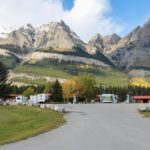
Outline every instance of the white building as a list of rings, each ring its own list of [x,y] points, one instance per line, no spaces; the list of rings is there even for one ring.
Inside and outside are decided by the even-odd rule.
[[[22,104],[26,102],[27,102],[28,98],[27,100],[27,97],[21,96],[17,96],[16,99],[15,99],[17,104]]]
[[[100,97],[100,101],[103,103],[117,103],[118,101],[118,96],[114,94],[102,94]]]

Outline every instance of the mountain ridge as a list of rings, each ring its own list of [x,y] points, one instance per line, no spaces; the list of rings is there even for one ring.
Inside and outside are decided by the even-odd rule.
[[[11,31],[8,35],[8,37],[0,40],[0,48],[9,50],[13,52],[17,53],[21,55],[26,55],[27,53],[31,53],[39,49],[47,50],[52,48],[53,49],[57,52],[72,52],[76,53],[74,47],[78,48],[81,52],[83,51],[89,55],[91,55],[91,58],[95,57],[95,59],[99,59],[99,61],[107,61],[103,63],[108,63],[112,65],[111,61],[105,56],[99,51],[99,53],[101,53],[98,57],[93,56],[88,52],[86,48],[88,44],[84,43],[69,27],[68,25],[67,25],[62,21],[59,22],[50,22],[49,24],[45,24],[36,28],[35,28],[30,24],[26,24],[28,25],[18,28],[18,30]]]
[[[72,74],[78,74],[78,72],[82,72],[82,69],[78,66],[84,66],[90,69],[84,69],[88,72],[92,72],[93,73],[101,70],[101,68],[110,68],[114,69],[119,68],[123,71],[126,71],[131,76],[135,76],[135,74],[143,76],[149,76],[150,72],[149,67],[150,59],[150,19],[141,27],[139,26],[129,33],[129,34],[122,38],[115,33],[111,35],[103,36],[98,33],[94,36],[91,39],[88,43],[83,42],[76,33],[72,31],[68,25],[66,25],[64,21],[56,22],[52,22],[40,26],[35,28],[30,24],[25,25],[27,26],[20,27],[14,30],[9,33],[7,33],[7,37],[0,39],[0,55],[1,59],[5,54],[5,63],[11,57],[14,66],[30,66],[34,65],[34,67],[41,65],[44,66],[44,64],[49,65],[53,67],[59,69],[56,65],[64,65],[64,69],[68,72]],[[16,61],[16,56],[13,61],[13,54],[17,54],[19,61]],[[12,64],[10,69],[15,69],[16,67],[12,68]],[[71,64],[72,68],[69,67]]]

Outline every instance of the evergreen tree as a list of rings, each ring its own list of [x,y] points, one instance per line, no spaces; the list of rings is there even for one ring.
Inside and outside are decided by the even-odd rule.
[[[57,80],[53,83],[52,87],[53,99],[54,102],[59,102],[57,103],[62,102],[63,102],[63,96],[62,87],[58,80]]]
[[[10,87],[10,85],[5,84],[7,76],[7,72],[5,67],[0,61],[0,98],[2,98],[6,96],[6,95],[10,93],[9,85]]]
[[[7,72],[5,67],[0,61],[0,84],[4,84],[5,80],[6,80]]]
[[[45,88],[42,84],[41,86],[37,86],[36,89],[36,93],[39,93],[37,94],[45,92],[44,89]]]

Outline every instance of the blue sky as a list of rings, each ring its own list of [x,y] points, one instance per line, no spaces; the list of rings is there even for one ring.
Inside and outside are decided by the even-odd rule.
[[[150,0],[110,0],[110,2],[112,9],[110,14],[108,15],[114,18],[115,20],[121,24],[125,24],[125,28],[123,33],[121,34],[124,35],[128,33],[136,27],[136,26],[143,25],[146,19],[150,18]],[[70,10],[73,6],[73,0],[63,0],[63,4],[65,9]]]
[[[146,20],[150,17],[150,0],[2,0],[0,7],[0,33],[3,33],[5,29],[3,26],[23,26],[28,23],[30,23],[34,26],[38,26],[44,24],[46,24],[52,21],[57,21],[64,20],[69,27],[83,40],[86,42],[90,40],[92,36],[98,33],[102,35],[109,35],[113,33],[117,33],[118,35],[123,36],[132,31],[135,27],[139,25],[143,25]]]
[[[73,0],[63,0],[63,5],[65,9],[70,10],[73,6]]]

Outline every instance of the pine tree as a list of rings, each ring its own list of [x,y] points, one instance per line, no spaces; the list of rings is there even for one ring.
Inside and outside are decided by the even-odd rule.
[[[0,84],[3,84],[4,83],[6,79],[6,75],[7,73],[5,68],[3,64],[0,62]]]
[[[62,87],[58,80],[57,80],[53,83],[52,87],[53,97],[53,101],[55,102],[59,102],[57,103],[63,102],[63,96]]]
[[[0,97],[3,98],[4,97],[10,92],[9,85],[7,85],[5,84],[7,76],[7,72],[5,67],[0,61]]]

